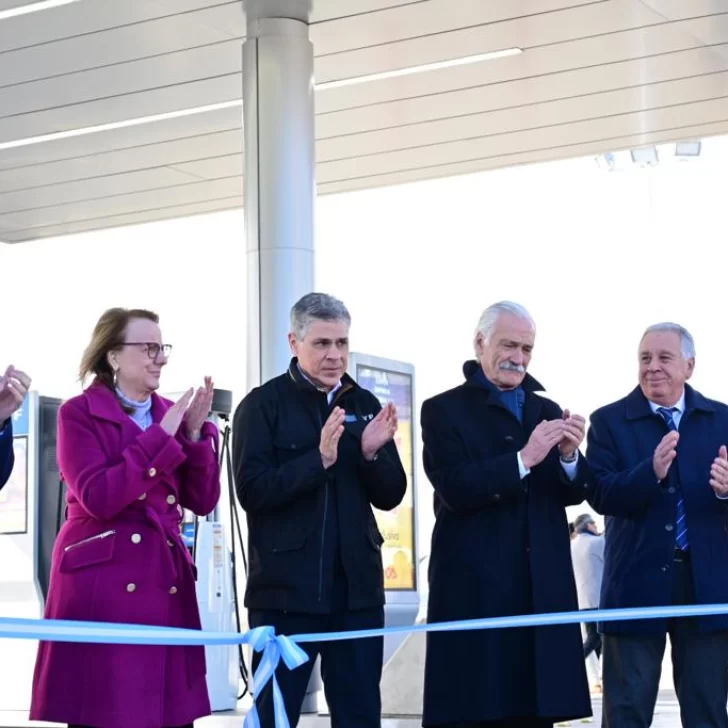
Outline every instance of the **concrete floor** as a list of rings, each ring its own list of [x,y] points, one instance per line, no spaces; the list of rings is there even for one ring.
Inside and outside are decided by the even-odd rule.
[[[651,728],[682,728],[679,716],[679,710],[674,695],[669,691],[661,691]],[[235,713],[218,714],[196,722],[196,728],[242,728],[246,710],[241,710]],[[28,722],[26,714],[4,711],[0,711],[0,728],[58,728],[57,724]],[[419,717],[408,717],[404,718],[383,718],[381,728],[420,728],[421,722]],[[594,718],[563,724],[572,728],[585,725],[600,726],[601,718],[601,700],[593,698]],[[299,724],[300,728],[329,728],[331,722],[327,716],[303,716]]]
[[[682,728],[676,705],[665,704],[658,706],[651,728]],[[213,716],[197,722],[195,728],[243,728],[244,713]],[[20,714],[6,713],[0,712],[0,728],[58,728],[58,724],[32,723],[27,721],[27,717]],[[410,718],[395,719],[385,718],[382,722],[382,728],[420,728],[421,724],[420,719]],[[305,716],[299,723],[299,728],[329,728],[330,722],[327,717]],[[595,705],[595,718],[578,721],[573,721],[569,724],[570,728],[576,728],[583,725],[592,725],[596,727],[600,726],[600,713],[599,706]]]

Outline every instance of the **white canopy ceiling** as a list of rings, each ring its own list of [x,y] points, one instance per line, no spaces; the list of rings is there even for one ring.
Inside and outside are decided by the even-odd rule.
[[[314,45],[316,83],[323,84],[520,47],[523,53],[350,85],[324,86],[316,91],[318,190],[322,194],[381,186],[657,143],[716,135],[728,132],[728,0],[314,0],[311,34]],[[0,0],[0,241],[17,242],[242,206],[241,49],[246,24],[240,0],[82,0],[31,14],[3,18],[2,11],[38,0]],[[134,120],[139,124],[26,144],[18,140]],[[209,110],[169,119],[170,113],[210,106]]]

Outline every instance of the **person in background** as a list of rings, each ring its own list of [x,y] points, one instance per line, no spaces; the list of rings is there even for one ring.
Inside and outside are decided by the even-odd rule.
[[[171,347],[163,342],[157,315],[147,310],[114,308],[102,314],[79,366],[81,381],[93,378],[86,391],[62,404],[58,417],[58,463],[67,487],[67,520],[60,530],[53,552],[46,618],[54,619],[130,623],[200,630],[194,567],[180,532],[183,507],[203,517],[214,509],[220,497],[217,428],[208,420],[214,388],[209,376],[195,393],[191,388],[175,404],[156,394]],[[75,644],[55,642],[39,645],[33,684],[31,720],[67,724],[72,728],[192,728],[194,720],[210,714],[204,647]]]
[[[604,538],[600,536],[595,522],[589,514],[582,514],[575,519],[574,526],[575,535],[571,544],[572,560],[576,582],[579,610],[594,610],[599,608],[599,603],[602,579],[604,556]],[[600,667],[601,639],[596,622],[588,622],[583,625],[584,639],[584,655],[592,689],[597,692],[601,692],[601,671]]]
[[[601,609],[610,609],[728,603],[728,458],[728,405],[707,398],[687,384],[695,368],[695,343],[689,331],[675,323],[660,323],[647,328],[638,346],[638,386],[624,398],[598,409],[591,417],[587,455],[593,475],[586,497],[594,510],[607,518]],[[603,653],[604,725],[609,728],[647,728],[651,726],[668,633],[671,641],[674,682],[683,726],[690,728],[726,728],[728,724],[728,614],[696,618],[658,619],[607,622],[602,625]]]
[[[31,380],[29,376],[11,365],[0,378],[0,490],[7,483],[13,470],[14,461],[12,417],[21,407],[30,388]]]
[[[238,500],[247,514],[249,538],[249,571],[245,599],[250,627],[273,626],[278,634],[316,633],[383,628],[384,580],[381,547],[383,542],[372,509],[391,510],[401,503],[406,491],[406,475],[393,439],[397,428],[397,412],[392,402],[382,408],[377,398],[347,375],[351,316],[341,301],[323,293],[309,293],[292,306],[289,342],[293,355],[287,371],[251,391],[238,406],[234,418],[232,451]],[[320,654],[322,680],[333,727],[342,728],[379,728],[381,724],[380,684],[383,661],[383,637],[301,644],[311,659],[293,671],[283,666],[276,673],[290,724],[296,726],[316,657]],[[256,698],[262,728],[274,728],[273,694],[269,684]],[[256,652],[252,665],[256,670],[259,658]]]
[[[584,437],[585,420],[537,393],[544,389],[527,371],[535,343],[535,326],[529,313],[517,303],[499,302],[484,310],[473,341],[477,359],[464,364],[465,383],[425,401],[421,410],[424,469],[434,489],[435,522],[429,566],[428,622],[438,622],[577,610],[577,601],[565,507],[583,502],[589,467],[577,450]],[[592,715],[579,624],[548,627],[437,633],[427,634],[423,726],[539,728],[564,720]]]

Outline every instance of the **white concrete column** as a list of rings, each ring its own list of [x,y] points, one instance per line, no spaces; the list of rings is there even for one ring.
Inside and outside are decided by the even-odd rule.
[[[244,201],[248,280],[247,381],[248,390],[284,372],[291,358],[287,338],[290,308],[300,297],[314,289],[314,245],[315,161],[313,47],[309,39],[308,24],[312,0],[243,0],[247,23],[247,36],[243,48]],[[316,664],[302,708],[303,713],[317,712],[317,694],[321,687],[320,672]]]
[[[244,201],[248,270],[248,300],[247,369],[248,389],[285,371],[291,357],[286,338],[289,327],[289,311],[295,301],[314,287],[314,238],[315,160],[313,50],[308,31],[310,0],[244,0],[247,22],[247,38],[243,47]]]

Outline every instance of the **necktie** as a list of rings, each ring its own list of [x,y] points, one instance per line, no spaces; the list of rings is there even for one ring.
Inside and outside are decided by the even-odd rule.
[[[679,549],[685,552],[689,547],[689,542],[687,536],[687,527],[684,503],[683,498],[678,490],[678,496],[676,508],[676,542]],[[670,431],[677,431],[677,427],[673,418],[673,412],[678,412],[677,408],[664,408],[660,407],[657,411],[665,421]],[[676,468],[676,463],[673,461],[672,468]]]

